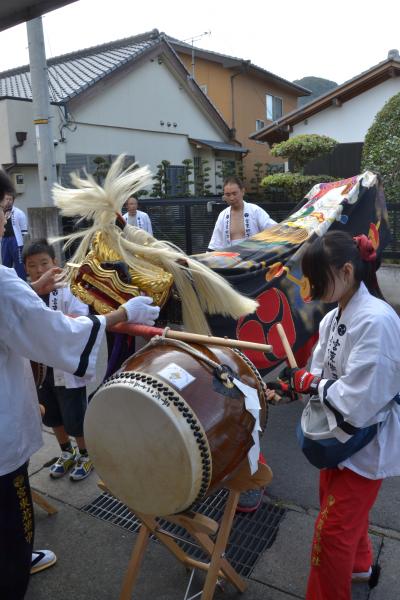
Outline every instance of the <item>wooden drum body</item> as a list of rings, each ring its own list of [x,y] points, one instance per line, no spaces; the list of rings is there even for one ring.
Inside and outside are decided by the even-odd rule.
[[[89,405],[85,419],[85,438],[90,455],[100,476],[110,490],[136,512],[160,516],[182,512],[211,492],[223,486],[247,456],[253,442],[254,417],[246,410],[244,395],[234,384],[196,354],[207,357],[219,365],[225,365],[225,372],[257,390],[261,406],[261,426],[265,425],[266,405],[262,381],[254,366],[240,353],[225,347],[190,345],[195,355],[181,347],[163,343],[128,359],[118,374],[114,375],[99,388]]]

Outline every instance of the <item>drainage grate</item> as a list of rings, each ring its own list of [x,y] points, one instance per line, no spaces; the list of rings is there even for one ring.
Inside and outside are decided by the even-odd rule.
[[[256,512],[249,514],[238,513],[235,517],[226,553],[226,557],[239,574],[245,577],[249,577],[260,555],[273,544],[281,521],[286,510],[264,500]],[[97,518],[114,524],[131,532],[138,532],[140,525],[140,521],[128,507],[107,493],[103,493],[91,503],[83,507],[83,511]],[[208,558],[186,530],[161,518],[159,522],[161,528],[180,538],[177,542],[190,557],[207,563]],[[226,490],[222,490],[193,507],[194,510],[220,523],[228,494]]]

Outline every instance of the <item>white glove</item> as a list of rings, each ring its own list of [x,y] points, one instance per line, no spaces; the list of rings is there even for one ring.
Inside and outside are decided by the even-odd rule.
[[[153,300],[151,297],[143,296],[137,296],[139,297],[132,298],[122,305],[127,314],[127,321],[129,322],[138,323],[146,325],[153,325],[159,314],[160,308],[156,306],[152,306]]]

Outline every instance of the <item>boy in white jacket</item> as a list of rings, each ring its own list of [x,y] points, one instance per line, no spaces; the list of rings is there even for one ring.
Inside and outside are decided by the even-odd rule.
[[[53,478],[60,478],[69,472],[71,481],[78,481],[86,478],[92,472],[93,464],[88,455],[83,433],[83,425],[87,404],[86,383],[85,378],[75,376],[71,374],[47,367],[46,375],[43,382],[38,388],[38,396],[40,404],[44,407],[43,423],[53,430],[61,449],[61,454],[57,461],[49,468],[49,475]],[[35,282],[46,272],[56,265],[54,248],[44,239],[34,240],[23,252],[25,269],[31,281]],[[50,309],[62,312],[67,315],[88,315],[88,307],[72,294],[69,287],[65,286],[54,290],[41,298]],[[75,438],[77,447],[72,446],[71,437]]]

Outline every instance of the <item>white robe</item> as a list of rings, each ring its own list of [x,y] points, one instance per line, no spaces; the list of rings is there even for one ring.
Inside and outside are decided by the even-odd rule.
[[[217,219],[211,239],[208,248],[211,250],[220,250],[236,244],[276,224],[269,214],[260,207],[254,204],[244,202],[243,213],[243,222],[245,234],[245,238],[239,239],[231,240],[230,226],[231,212],[231,207],[229,206],[220,213]]]
[[[23,465],[42,444],[41,421],[37,396],[29,360],[33,360],[82,376],[94,373],[97,356],[105,328],[105,320],[104,316],[70,318],[48,308],[27,283],[20,279],[13,270],[0,265],[0,463],[0,476],[11,472]]]
[[[151,221],[147,213],[144,212],[137,209],[135,217],[130,217],[127,211],[123,216],[126,222],[131,225],[138,227],[146,231],[151,235],[153,235],[152,224],[151,226]]]
[[[68,286],[66,286],[55,290],[49,294],[49,308],[53,310],[60,310],[63,314],[77,316],[86,316],[89,312],[88,306],[82,302],[75,296],[73,295]],[[64,386],[67,388],[75,388],[82,387],[94,379],[96,373],[91,373],[85,377],[77,377],[71,374],[55,368],[53,372],[54,374],[54,382],[55,386]]]
[[[367,478],[374,479],[400,475],[400,397],[395,398],[400,391],[400,320],[396,313],[387,303],[372,296],[363,283],[337,319],[338,309],[329,312],[321,322],[319,341],[314,352],[310,371],[315,374],[323,377],[318,387],[318,394],[327,417],[330,429],[337,439],[345,443],[359,429],[379,422],[377,434],[370,443],[342,463],[339,467],[346,467]]]
[[[11,219],[13,229],[17,244],[20,248],[24,243],[24,236],[26,236],[28,232],[28,227],[27,218],[24,212],[20,209],[14,206],[12,207],[10,219]]]

